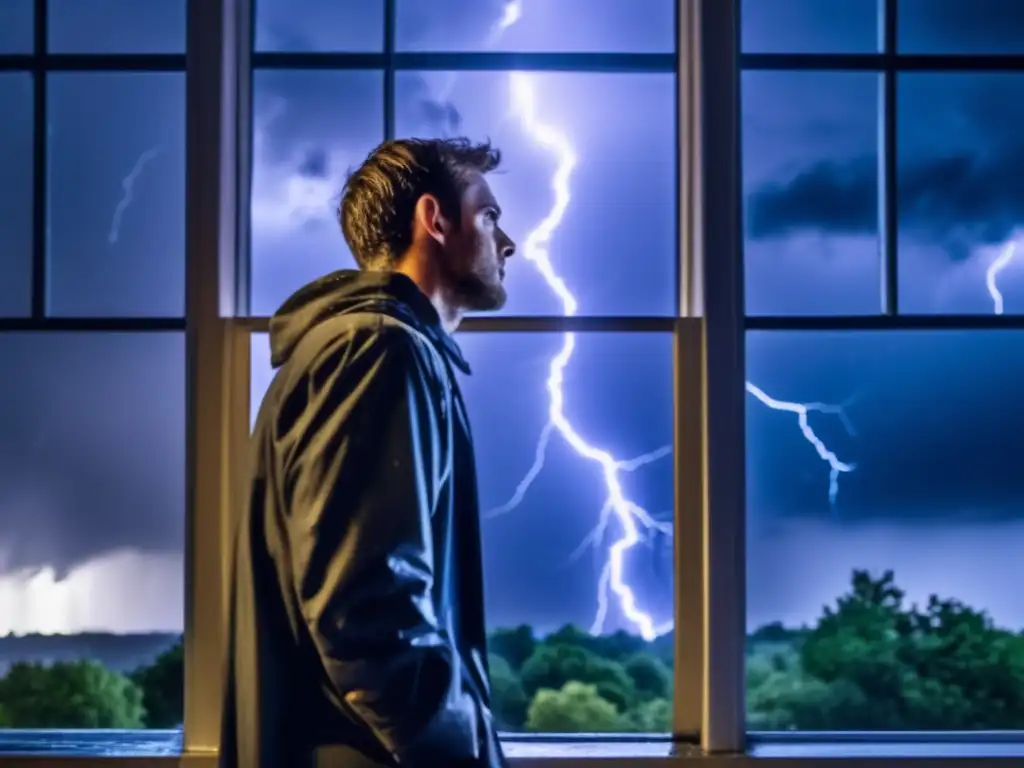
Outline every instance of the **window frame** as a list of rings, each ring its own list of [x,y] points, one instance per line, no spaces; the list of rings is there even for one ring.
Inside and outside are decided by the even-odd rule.
[[[49,111],[48,78],[53,73],[143,73],[166,72],[185,74],[187,53],[151,54],[68,54],[50,53],[48,44],[49,0],[33,0],[33,47],[30,53],[0,54],[0,72],[27,73],[32,77],[33,101],[32,195],[30,312],[25,316],[0,316],[0,333],[22,331],[45,332],[142,332],[185,331],[186,316],[139,317],[125,316],[53,316],[49,313],[48,281],[50,266],[48,262],[49,178],[50,155],[46,129]]]
[[[898,192],[898,132],[897,88],[899,76],[908,72],[963,73],[1000,72],[1024,72],[1024,54],[907,54],[898,51],[899,0],[878,0],[879,52],[859,54],[825,54],[739,53],[740,72],[753,71],[798,72],[860,72],[878,74],[883,81],[879,109],[882,195],[880,215],[882,250],[880,311],[869,315],[747,314],[745,304],[741,307],[743,331],[896,331],[1024,329],[1024,314],[929,314],[903,313],[899,303]],[[832,732],[746,732],[751,746],[768,743],[895,744],[935,745],[936,758],[927,758],[928,763],[941,759],[944,744],[988,746],[1024,742],[1024,729],[1010,732],[930,731],[900,733],[844,731]],[[971,757],[972,764],[1009,758]],[[886,760],[877,757],[873,765]]]
[[[394,0],[386,0],[384,54],[255,53],[251,0],[189,0],[189,221],[190,423],[189,609],[186,624],[186,709],[184,762],[215,754],[219,740],[220,664],[230,533],[245,486],[245,456],[249,435],[249,336],[267,330],[269,318],[249,316],[249,201],[251,170],[251,81],[254,68],[385,68],[385,136],[394,135],[394,73],[399,69],[503,70],[643,71],[669,63],[677,78],[676,183],[679,218],[676,235],[677,313],[666,317],[498,317],[466,319],[462,332],[672,332],[674,337],[674,597],[676,634],[672,736],[662,738],[668,758],[638,758],[649,765],[692,759],[702,751],[739,753],[744,748],[744,486],[734,469],[744,461],[742,289],[738,173],[712,173],[738,163],[738,0],[677,0],[677,51],[672,54],[401,54],[393,52]],[[587,737],[570,734],[556,740],[570,751]],[[219,136],[219,148],[198,149],[198,136]],[[515,765],[548,765],[549,757],[511,759]],[[548,736],[514,742],[552,742]],[[626,735],[625,741],[644,741],[644,736]],[[199,423],[219,425],[202,433]],[[222,78],[201,77],[216,69]],[[580,765],[601,758],[580,757]],[[191,191],[205,188],[203,199]]]
[[[666,316],[500,316],[467,318],[461,323],[459,333],[606,332],[649,333],[667,332],[673,334],[674,404],[674,585],[674,626],[687,629],[676,631],[673,698],[673,741],[696,743],[701,732],[702,602],[701,485],[693,467],[700,467],[702,425],[691,416],[700,412],[700,338],[694,316],[683,312],[696,288],[691,284],[692,270],[685,266],[682,224],[676,227],[677,312]],[[699,92],[698,69],[689,63],[689,42],[699,36],[695,24],[698,0],[676,0],[676,51],[668,53],[470,53],[398,52],[395,48],[395,23],[397,0],[384,0],[384,44],[382,53],[264,52],[256,51],[253,19],[249,19],[249,70],[368,70],[384,72],[384,138],[395,137],[395,81],[398,71],[508,71],[604,73],[656,72],[674,74],[676,81],[676,120],[675,187],[682,221],[694,217],[688,209],[696,201],[685,193],[693,185],[683,178],[694,170],[688,159],[696,153],[691,149],[683,150],[687,126],[700,114],[694,102]],[[252,271],[247,247],[240,252],[235,293],[240,326],[250,333],[266,333],[270,318],[249,315]],[[250,154],[242,171],[244,194],[241,199],[247,202],[252,172]],[[251,141],[251,112],[240,117],[239,133]],[[240,212],[239,230],[246,230],[240,241],[248,245],[248,208]],[[565,741],[579,740],[578,735],[566,735]],[[515,740],[533,741],[528,734]]]

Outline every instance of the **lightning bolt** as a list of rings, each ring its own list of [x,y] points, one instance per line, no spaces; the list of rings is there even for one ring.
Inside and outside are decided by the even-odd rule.
[[[625,496],[620,476],[671,454],[669,445],[633,459],[622,460],[586,441],[565,414],[564,374],[576,348],[575,333],[564,333],[562,348],[550,362],[546,387],[549,399],[548,420],[537,442],[533,463],[508,502],[486,514],[491,518],[516,510],[543,469],[551,438],[555,432],[580,456],[601,467],[606,496],[597,524],[574,554],[574,559],[586,545],[598,547],[604,542],[613,517],[622,533],[609,547],[597,587],[597,610],[590,632],[602,633],[613,594],[624,617],[649,641],[673,628],[673,621],[657,623],[651,615],[640,609],[635,591],[627,582],[624,572],[627,552],[656,534],[672,536],[672,525],[653,518],[645,509]],[[555,202],[545,218],[525,237],[524,258],[533,265],[561,302],[564,316],[574,316],[579,302],[556,271],[550,257],[550,242],[563,220],[572,197],[570,183],[577,157],[569,138],[537,117],[534,82],[528,73],[511,72],[509,78],[513,112],[532,141],[553,155],[557,164],[550,183]],[[837,416],[852,434],[852,428],[841,405],[790,402],[775,399],[748,381],[746,390],[769,408],[794,414],[802,434],[830,468],[829,501],[834,505],[838,494],[838,476],[855,468],[839,459],[814,432],[809,423],[809,414],[815,412]],[[487,40],[495,43],[502,32],[522,17],[521,0],[511,0]],[[451,90],[451,80],[443,90],[446,96]]]
[[[123,194],[113,213],[108,239],[109,244],[113,245],[118,242],[122,217],[134,199],[134,186],[147,163],[156,158],[160,153],[160,147],[156,146],[143,152],[138,158],[131,171],[122,181]]]
[[[627,582],[624,572],[626,553],[645,539],[640,530],[670,532],[671,525],[654,520],[646,510],[626,497],[620,476],[670,454],[669,446],[630,460],[622,460],[588,442],[566,416],[564,377],[576,348],[576,334],[564,333],[561,348],[548,366],[547,391],[549,400],[548,421],[538,441],[533,464],[507,504],[488,513],[489,518],[507,513],[519,505],[544,466],[547,448],[555,431],[579,456],[596,464],[601,470],[606,492],[606,500],[601,512],[598,525],[585,543],[600,543],[614,515],[622,531],[621,537],[611,544],[601,574],[598,591],[598,609],[591,632],[602,632],[612,593],[617,597],[619,610],[647,639],[652,639],[671,628],[671,623],[657,624],[652,616],[640,608],[635,591]],[[555,168],[551,181],[554,202],[547,215],[526,237],[523,248],[524,258],[534,266],[561,303],[564,317],[577,314],[578,301],[553,266],[550,256],[550,242],[562,222],[572,198],[570,183],[577,160],[575,151],[567,136],[544,122],[537,115],[533,77],[526,73],[513,71],[509,76],[512,111],[524,132],[533,142],[555,156]],[[487,41],[489,46],[497,42],[501,34],[522,17],[521,0],[512,0],[505,4],[502,18],[492,28]],[[450,84],[443,90],[450,92]]]
[[[1013,260],[1015,256],[1016,242],[1011,240],[1005,247],[998,257],[990,265],[986,272],[986,286],[993,303],[993,311],[995,315],[1002,315],[1004,310],[1004,298],[996,283],[999,275]]]

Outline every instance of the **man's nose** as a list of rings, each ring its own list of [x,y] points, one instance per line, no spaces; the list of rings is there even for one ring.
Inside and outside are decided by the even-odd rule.
[[[516,252],[516,245],[508,236],[502,233],[501,238],[501,244],[499,250],[500,255],[504,260],[509,258]]]

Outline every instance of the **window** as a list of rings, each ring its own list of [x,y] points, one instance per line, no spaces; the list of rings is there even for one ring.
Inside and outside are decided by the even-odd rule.
[[[31,76],[26,72],[0,73],[0,109],[6,117],[4,126],[0,134],[0,165],[6,169],[6,182],[0,189],[0,241],[4,244],[0,251],[0,269],[4,278],[0,282],[0,314],[11,316],[29,315],[31,308],[33,231],[32,226],[33,182],[32,150],[33,146],[33,108]]]
[[[878,74],[855,72],[749,71],[742,76],[742,141],[745,205],[746,308],[749,314],[774,315],[877,314],[881,309],[881,266],[880,251],[878,111],[880,84]]]
[[[33,0],[10,0],[0,5],[0,54],[24,54],[31,53],[33,48]]]
[[[48,76],[49,148],[49,266],[48,304],[51,314],[63,316],[183,317],[184,311],[184,80],[183,73],[60,72]]]
[[[743,146],[747,308],[748,594],[747,684],[749,729],[756,731],[987,731],[1024,729],[1023,614],[1004,574],[1018,572],[1016,546],[1023,530],[1024,481],[1005,462],[1022,451],[1016,389],[1024,274],[1016,257],[1019,190],[1013,179],[1022,147],[1014,129],[1022,82],[1016,71],[981,73],[981,55],[1016,53],[1012,29],[1024,22],[1018,4],[900,0],[883,4],[878,20],[890,50],[856,58],[822,44],[809,57],[804,43],[743,58]],[[1024,70],[1024,60],[1004,56],[1000,69]],[[744,41],[763,39],[761,29],[744,28]]]
[[[1024,314],[1024,253],[1016,254],[1024,213],[1024,194],[1015,180],[1017,169],[1024,167],[1024,137],[1009,127],[1024,105],[1024,73],[902,73],[898,85],[898,192],[901,306],[908,312],[928,314]]]
[[[165,54],[185,52],[186,3],[181,0],[146,0],[145,4],[133,0],[48,0],[48,43],[50,52],[64,54]],[[114,20],[118,23],[99,23],[100,19]]]
[[[1024,54],[1024,18],[1014,0],[978,0],[968,3],[958,0],[898,0],[898,45],[900,53],[915,54],[953,54],[976,55]]]
[[[345,175],[387,136],[467,136],[491,139],[503,152],[503,168],[489,179],[505,211],[503,222],[520,247],[509,269],[509,303],[480,333],[469,318],[458,338],[475,371],[462,384],[474,424],[484,522],[486,593],[496,714],[503,729],[512,732],[667,732],[672,729],[673,653],[673,318],[677,311],[677,158],[674,2],[652,2],[651,14],[639,16],[622,0],[541,2],[437,2],[428,13],[418,3],[394,0],[394,53],[372,59],[385,20],[379,3],[332,3],[351,29],[365,30],[358,40],[304,32],[269,19],[277,3],[261,0],[254,66],[250,308],[258,330],[291,292],[314,277],[353,265],[335,217]],[[554,210],[559,216],[550,247],[552,263],[578,303],[575,313],[602,330],[565,333],[567,307],[529,260],[538,256],[527,235]],[[642,537],[624,557],[624,584],[608,585],[603,577],[613,543],[627,531],[607,504],[608,482],[620,483]],[[253,420],[272,377],[266,333],[252,334],[250,390]],[[569,339],[573,345],[565,371],[564,429],[552,427],[548,374]],[[588,447],[599,449],[621,463],[610,481]],[[623,608],[622,589],[635,589],[637,616]],[[538,136],[539,126],[558,137]]]
[[[0,345],[5,381],[0,421],[0,755],[13,752],[166,753],[180,750],[183,713],[182,637],[185,611],[185,514],[184,129],[184,0],[155,0],[143,4],[110,0],[7,1],[0,6],[0,159],[5,178],[0,195]]]
[[[671,72],[652,74],[537,73],[521,73],[540,116],[567,132],[578,160],[572,172],[572,202],[560,224],[559,247],[566,255],[558,267],[571,286],[578,286],[579,315],[669,315],[675,302],[674,225],[676,210],[673,163],[675,136],[673,109],[674,78]],[[364,71],[256,71],[252,223],[252,311],[270,315],[294,289],[313,278],[338,268],[355,266],[339,231],[335,208],[348,171],[358,165],[384,137],[383,77],[380,72]],[[533,222],[542,221],[553,200],[552,175],[566,160],[539,146],[529,132],[535,128],[514,116],[507,72],[403,72],[396,74],[395,135],[466,135],[491,138],[504,152],[503,170],[492,178],[492,187],[508,209],[507,227],[525,236]],[[510,315],[559,315],[564,309],[536,271],[515,263],[509,272],[509,302],[503,311]],[[607,216],[608,206],[622,207],[622,215]]]
[[[629,0],[547,0],[541,3],[499,0],[441,0],[429,6],[414,0],[396,0],[396,49],[400,51],[489,52],[574,53],[670,53],[675,50],[674,3],[655,1],[640,14]],[[499,35],[498,31],[503,18],[514,22]]]
[[[575,291],[582,315],[670,315],[675,301],[675,220],[677,213],[674,186],[675,133],[673,107],[674,76],[670,74],[518,73],[515,81],[505,72],[399,72],[396,81],[396,135],[453,135],[488,136],[502,149],[504,170],[494,175],[491,186],[508,211],[501,221],[524,245],[527,232],[547,215],[556,197],[553,174],[572,159],[538,145],[537,126],[545,122],[563,132],[576,159],[570,178],[571,202],[561,219],[558,237],[561,275]],[[509,264],[509,297],[504,312],[511,315],[558,315],[564,312],[560,298],[548,289],[539,273],[525,264]],[[526,99],[533,100],[534,120],[522,117]],[[611,207],[621,208],[621,215],[609,215]],[[521,248],[520,259],[529,258]]]
[[[372,71],[311,71],[257,70],[254,75],[252,196],[250,209],[252,253],[251,310],[258,315],[271,315],[293,291],[314,278],[337,269],[356,266],[340,233],[336,212],[338,197],[350,168],[356,167],[383,138],[383,74]]]
[[[383,50],[385,0],[255,0],[256,28],[255,49],[261,52],[379,52]]]
[[[741,30],[741,45],[744,52],[755,54],[767,53],[796,54],[842,54],[873,53],[878,50],[880,37],[877,4],[874,0],[741,0],[742,25]]]
[[[568,433],[548,427],[550,403],[544,383],[566,339],[562,333],[464,333],[458,339],[475,372],[460,382],[473,420],[482,507],[487,611],[494,645],[495,710],[505,730],[566,730],[572,722],[575,730],[667,731],[670,727],[672,641],[663,631],[672,618],[672,372],[671,337],[665,334],[579,334],[564,384]],[[623,716],[586,723],[548,705],[529,710],[539,688],[567,682],[561,669],[544,670],[545,652],[535,641],[552,635],[585,646],[596,654],[585,671],[594,678],[582,681],[599,685]],[[593,447],[628,461],[611,481],[621,483],[625,497],[642,508],[635,519],[644,539],[625,560],[625,586],[635,591],[639,616],[630,620],[613,588],[602,583],[611,545],[625,535],[613,509],[606,509],[609,489],[600,460],[579,455]],[[267,336],[255,333],[252,348],[252,420],[272,377]],[[650,645],[638,637],[616,637],[615,632],[640,635],[646,622],[663,635]],[[517,635],[514,629],[528,624],[534,637]],[[563,629],[566,625],[598,636],[590,638]],[[632,403],[625,418],[622,403]],[[557,580],[559,590],[548,589]]]
[[[181,724],[180,638],[183,618],[184,472],[184,347],[182,333],[105,333],[36,331],[0,333],[0,350],[6,362],[0,450],[3,472],[0,572],[0,725],[9,728],[172,728]],[[0,752],[5,751],[5,734],[0,730]]]

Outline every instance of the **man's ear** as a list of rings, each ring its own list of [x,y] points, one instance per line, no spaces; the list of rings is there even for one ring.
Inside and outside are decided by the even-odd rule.
[[[428,236],[443,245],[447,236],[450,232],[450,222],[444,217],[439,200],[433,194],[424,194],[417,201],[415,212],[416,222],[420,229]]]

